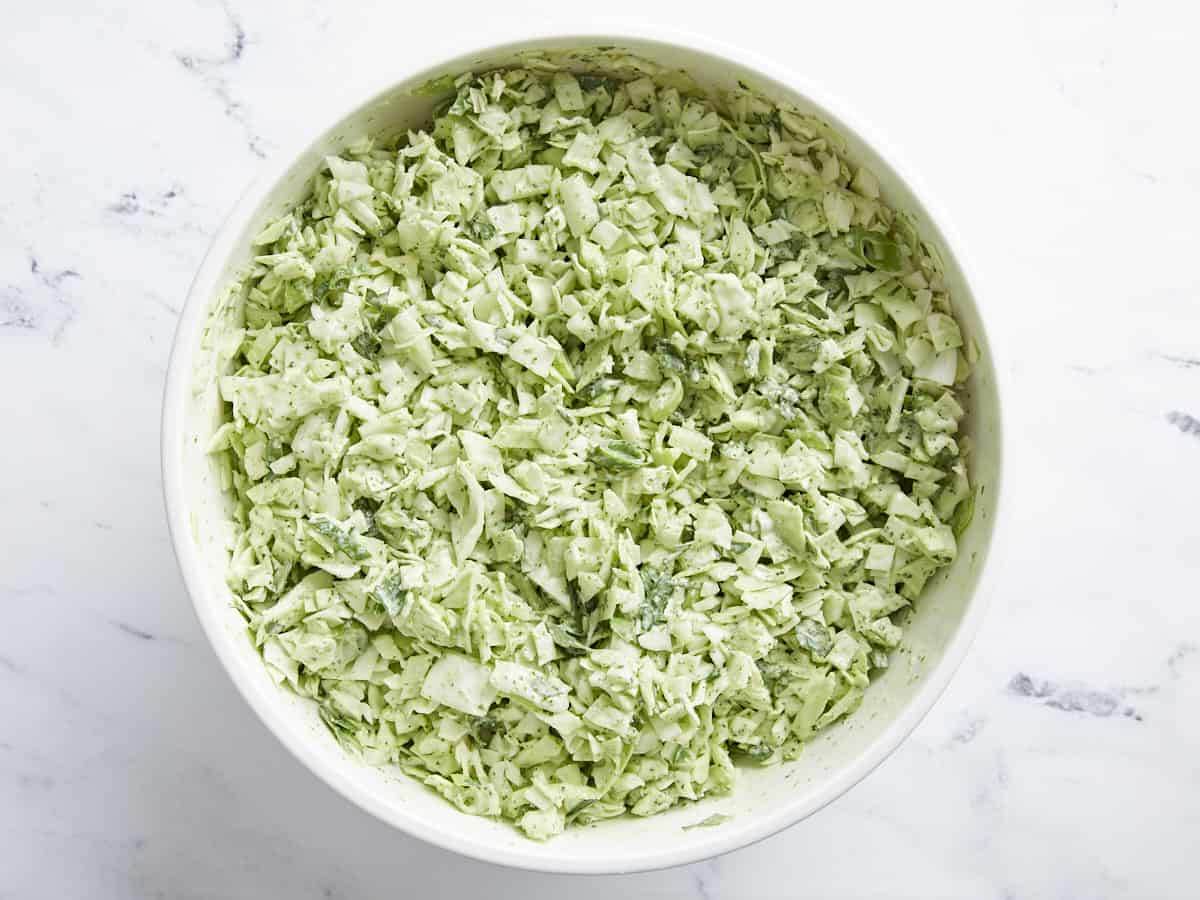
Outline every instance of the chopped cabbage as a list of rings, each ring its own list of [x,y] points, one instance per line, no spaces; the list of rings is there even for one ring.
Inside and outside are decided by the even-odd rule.
[[[229,354],[219,386],[227,418],[210,445],[237,506],[228,581],[268,670],[281,685],[312,699],[336,739],[372,764],[396,764],[466,812],[507,820],[539,840],[573,825],[628,814],[643,816],[733,790],[737,767],[792,760],[814,734],[850,714],[902,638],[900,620],[933,575],[953,560],[972,507],[959,389],[969,366],[935,253],[918,239],[912,220],[883,203],[875,177],[848,161],[826,125],[741,90],[714,103],[654,81],[510,69],[462,77],[428,128],[395,142],[363,140],[326,159],[306,200],[259,231],[252,270],[231,291],[212,328]]]

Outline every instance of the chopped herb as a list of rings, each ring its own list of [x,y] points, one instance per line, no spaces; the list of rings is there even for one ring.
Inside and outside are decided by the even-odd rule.
[[[648,451],[624,440],[613,440],[593,448],[589,456],[589,461],[599,468],[616,471],[621,471],[639,468],[649,463],[650,455]]]
[[[613,78],[599,75],[579,75],[578,80],[581,89],[586,92],[594,92],[602,89],[611,93],[615,90],[619,82]]]
[[[802,619],[794,629],[794,634],[799,645],[812,653],[815,657],[825,658],[833,648],[833,640],[827,627],[816,621],[809,619]]]
[[[318,709],[318,716],[339,743],[346,745],[350,745],[358,727],[359,723],[351,719],[339,711],[332,709],[326,704],[319,704]]]
[[[338,269],[326,278],[318,278],[313,284],[312,299],[319,303],[340,302],[340,295],[349,288],[350,281],[353,276],[352,271],[347,269]]]
[[[379,337],[372,332],[364,331],[351,340],[351,344],[355,351],[361,356],[367,359],[374,359],[377,355],[382,347],[382,343]]]
[[[682,826],[683,831],[699,828],[705,828],[717,826],[731,820],[734,816],[727,814],[716,813],[689,825]]]
[[[684,375],[688,370],[688,363],[684,356],[667,340],[660,340],[656,342],[654,356],[662,372],[666,374]]]
[[[389,616],[395,616],[400,613],[406,593],[402,577],[398,572],[383,579],[372,591],[372,595],[383,607]]]
[[[883,272],[900,272],[904,266],[904,257],[900,245],[884,235],[855,228],[846,235],[846,247],[853,259],[862,264]]]
[[[500,729],[500,724],[498,720],[489,716],[483,716],[481,717],[471,717],[471,732],[476,741],[482,746],[488,745],[494,736]]]
[[[551,622],[547,624],[547,628],[555,644],[568,656],[580,656],[586,654],[589,648],[580,638],[575,630],[557,622]]]
[[[960,538],[966,530],[974,516],[975,495],[972,491],[960,502],[954,511],[951,524],[955,538]]]
[[[394,317],[401,311],[399,306],[386,302],[384,294],[370,293],[365,300],[364,307],[365,316],[370,331],[377,333],[389,324]]]
[[[576,390],[576,396],[580,401],[590,402],[604,395],[612,393],[622,384],[621,380],[613,378],[599,378]]]
[[[463,224],[463,230],[466,235],[476,242],[485,242],[493,238],[496,234],[496,229],[492,224],[480,218],[476,218],[468,221]]]
[[[640,619],[641,630],[646,631],[663,621],[667,604],[680,583],[667,572],[651,566],[641,566],[640,573],[643,584],[645,598],[641,606]]]
[[[335,548],[350,558],[356,561],[366,560],[370,555],[353,537],[348,531],[330,520],[322,517],[310,518],[310,524],[314,530],[334,544]]]
[[[375,521],[375,514],[379,508],[380,503],[368,497],[360,497],[354,501],[353,508],[363,514],[367,524],[364,534],[369,537],[380,539],[383,537]]]
[[[755,762],[762,763],[768,761],[772,757],[774,750],[770,746],[763,744],[757,744],[746,749],[746,755]]]
[[[594,799],[588,799],[579,802],[566,812],[565,820],[569,824],[575,822],[590,807],[596,802]]]

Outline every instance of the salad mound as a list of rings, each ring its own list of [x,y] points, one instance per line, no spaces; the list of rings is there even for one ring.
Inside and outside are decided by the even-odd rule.
[[[939,260],[906,216],[883,203],[875,177],[847,160],[840,138],[824,124],[742,89],[715,102],[641,76],[626,80],[520,69],[465,75],[427,128],[394,141],[362,140],[327,158],[305,200],[257,234],[252,268],[231,290],[210,324],[227,362],[218,383],[225,417],[210,446],[235,505],[229,587],[272,676],[313,702],[336,739],[371,764],[396,764],[467,813],[502,818],[539,840],[577,824],[628,814],[647,816],[733,788],[738,764],[764,766],[795,758],[814,734],[849,715],[902,640],[901,620],[932,575],[952,561],[973,505],[959,429],[968,354],[942,282]]]

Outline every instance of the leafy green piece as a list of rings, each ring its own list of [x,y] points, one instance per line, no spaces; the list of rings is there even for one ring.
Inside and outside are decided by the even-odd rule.
[[[471,734],[480,745],[485,746],[489,744],[496,733],[502,729],[499,720],[490,716],[483,716],[471,718]]]
[[[375,516],[380,506],[380,502],[368,497],[360,497],[354,501],[353,508],[363,514],[367,524],[364,534],[369,537],[381,539],[382,535],[375,521]]]
[[[326,704],[320,704],[317,709],[319,717],[339,743],[351,746],[358,723],[350,717]]]
[[[615,391],[622,383],[620,379],[610,378],[597,378],[581,388],[576,390],[575,395],[580,401],[589,402]]]
[[[686,831],[698,828],[705,828],[714,827],[725,823],[734,817],[729,814],[715,813],[697,822],[688,825],[682,826],[682,830]]]
[[[668,340],[658,340],[655,345],[655,358],[663,373],[668,374],[684,375],[688,370],[688,362]]]
[[[646,631],[663,621],[667,604],[680,583],[664,570],[644,565],[640,570],[644,591],[644,600],[641,606],[639,623],[642,631]]]
[[[797,642],[801,647],[811,652],[815,657],[826,658],[833,647],[833,641],[828,628],[820,623],[810,619],[802,619],[795,627],[794,632]]]
[[[580,75],[578,79],[579,85],[584,92],[591,93],[603,89],[611,93],[619,82],[612,78],[601,75]]]
[[[570,824],[576,821],[587,809],[595,804],[596,799],[585,799],[571,807],[567,812],[565,818],[566,824]]]
[[[367,359],[375,359],[382,347],[382,342],[378,333],[399,313],[399,307],[384,301],[382,295],[368,294],[364,304],[364,318],[367,328],[351,339],[351,344],[357,353]]]
[[[975,502],[975,492],[970,492],[958,505],[954,512],[951,524],[955,538],[961,538],[970,524],[974,516]]]
[[[400,311],[400,307],[387,301],[385,295],[376,293],[368,293],[364,303],[364,313],[369,330],[373,333],[378,333],[391,322]]]
[[[464,223],[462,227],[465,234],[473,240],[479,242],[487,241],[496,236],[496,228],[490,223],[481,218],[475,218]]]
[[[579,625],[569,628],[561,623],[551,622],[546,625],[554,643],[568,656],[577,656],[586,654],[589,648],[580,637],[577,630]]]
[[[771,759],[774,753],[773,748],[765,744],[757,744],[745,749],[746,756],[757,763],[764,763]]]
[[[335,302],[341,293],[349,289],[350,281],[354,274],[352,270],[345,268],[339,268],[326,277],[316,279],[312,284],[311,300],[322,304]]]
[[[616,471],[621,471],[639,468],[648,464],[650,460],[650,455],[648,451],[627,441],[619,440],[612,440],[593,448],[589,455],[589,462],[598,468]]]
[[[357,541],[349,531],[324,517],[315,517],[309,520],[311,526],[316,532],[329,540],[337,550],[343,553],[352,560],[359,561],[368,559],[370,555],[366,549]]]
[[[853,259],[866,266],[879,271],[892,273],[902,271],[905,264],[904,257],[900,244],[884,235],[860,229],[853,229],[846,236],[845,241],[846,247]]]
[[[351,344],[357,353],[367,359],[374,359],[383,345],[378,336],[371,332],[365,331],[360,333],[351,340]]]
[[[385,578],[376,586],[372,592],[374,599],[381,604],[389,616],[395,616],[400,613],[406,592],[404,586],[402,577],[398,572]]]

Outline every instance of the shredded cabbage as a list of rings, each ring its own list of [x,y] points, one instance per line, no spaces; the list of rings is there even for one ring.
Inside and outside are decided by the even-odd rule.
[[[900,621],[932,575],[952,561],[972,503],[959,426],[968,363],[935,253],[920,240],[911,219],[882,203],[874,176],[849,162],[828,126],[741,89],[715,103],[641,77],[630,80],[510,69],[462,77],[429,128],[395,142],[363,140],[326,159],[307,199],[257,234],[255,262],[214,323],[230,361],[218,383],[227,416],[210,445],[237,506],[228,582],[273,678],[314,702],[336,739],[372,764],[396,764],[467,813],[503,818],[539,840],[576,823],[659,812],[734,788],[736,767],[792,760],[814,734],[850,714],[902,638]]]

